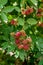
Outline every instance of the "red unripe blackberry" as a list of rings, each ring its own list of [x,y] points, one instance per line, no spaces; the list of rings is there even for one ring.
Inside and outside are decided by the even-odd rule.
[[[38,10],[38,14],[39,13],[43,12],[43,11],[40,7]]]
[[[25,9],[23,8],[21,8],[21,11],[22,15],[25,15]]]
[[[33,8],[29,8],[25,11],[25,15],[29,15],[29,14],[33,13]]]
[[[43,23],[41,23],[40,26],[43,27]]]
[[[32,42],[32,39],[31,38],[27,38],[27,42],[30,42],[28,43]]]
[[[33,13],[33,8],[29,8],[28,11],[31,13]]]
[[[11,24],[13,25],[14,24],[14,20],[11,20]]]
[[[27,40],[23,40],[22,42],[23,44],[27,44]]]
[[[39,22],[38,25],[38,26],[43,27],[43,23]]]
[[[29,15],[30,14],[28,10],[26,10],[25,13],[25,15]]]
[[[18,47],[19,49],[23,49],[23,45],[21,43]]]
[[[42,16],[39,12],[37,15],[38,19],[39,18]]]
[[[19,38],[21,36],[21,32],[17,32],[15,35],[15,38]]]
[[[22,36],[26,36],[26,34],[24,30],[22,30],[20,31]]]
[[[33,13],[33,8],[27,8],[26,10],[22,10],[22,14],[24,15],[28,15],[32,13]]]
[[[25,44],[23,47],[24,50],[28,50],[29,48],[28,44]]]
[[[17,25],[17,21],[13,20],[11,20],[11,25]]]
[[[42,1],[43,3],[43,0]]]
[[[18,40],[17,38],[15,42],[17,43],[15,44],[17,44],[21,43],[20,42],[19,38]]]

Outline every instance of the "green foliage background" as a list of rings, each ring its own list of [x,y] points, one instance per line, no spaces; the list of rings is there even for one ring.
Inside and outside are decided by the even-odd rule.
[[[43,8],[43,2],[40,0],[0,0],[0,48],[4,49],[5,51],[5,53],[2,53],[2,51],[0,51],[0,65],[14,65],[15,63],[15,61],[18,57],[22,63],[26,58],[28,58],[29,55],[30,59],[31,60],[27,60],[27,65],[31,65],[29,64],[34,65],[34,61],[35,63],[36,61],[37,65],[43,65],[43,27],[40,27],[36,25],[38,22],[38,21],[43,22],[43,16],[42,16],[39,18],[36,16],[38,8]],[[29,35],[32,39],[32,45],[30,51],[26,52],[28,51],[20,50],[18,49],[15,44],[14,39],[10,34],[11,32],[15,32],[16,33],[18,31],[23,30],[21,29],[25,30],[25,31],[28,37]],[[29,6],[34,8],[34,12],[31,14],[25,17],[21,14],[21,9],[22,7],[25,8],[27,7],[25,6]],[[17,19],[18,21],[18,25],[16,26],[10,25],[10,21],[13,19]],[[11,57],[10,57],[9,52],[11,52],[16,53]],[[37,64],[37,59],[39,59],[39,61]],[[17,5],[14,5],[14,3],[17,3]],[[32,57],[31,55],[32,53]],[[40,58],[41,56],[41,60]]]

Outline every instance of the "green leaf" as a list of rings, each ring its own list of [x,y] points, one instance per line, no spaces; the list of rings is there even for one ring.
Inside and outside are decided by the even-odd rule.
[[[15,58],[18,58],[19,56],[19,51],[17,49],[15,52]]]
[[[22,53],[20,53],[20,59],[24,61],[24,54]]]
[[[41,50],[41,54],[43,54],[43,47]]]
[[[19,53],[20,58],[23,62],[26,56],[27,56],[25,52],[26,51],[21,50]]]
[[[38,39],[37,40],[40,48],[43,48],[43,37],[38,37]]]
[[[24,19],[19,17],[18,20],[18,24],[20,25],[24,25],[25,22]]]
[[[39,58],[41,55],[41,53],[39,51],[35,56],[35,58]]]
[[[6,23],[8,22],[8,19],[5,13],[1,12],[1,16],[2,20]]]
[[[31,18],[30,18],[27,20],[28,24],[33,25],[37,24],[37,21],[35,19]]]
[[[20,8],[18,7],[14,7],[14,8],[17,12],[21,12]]]
[[[28,24],[24,24],[23,28],[24,30],[28,29],[29,25]]]
[[[15,48],[15,46],[11,44],[11,46],[10,44],[7,50],[7,53],[12,52],[14,52]]]
[[[37,6],[37,0],[29,0],[36,6]]]
[[[4,49],[8,48],[9,44],[8,42],[4,42],[2,45],[3,50]]]
[[[0,0],[0,5],[5,5],[6,4],[8,0]]]
[[[10,20],[14,19],[13,18],[12,15],[9,15],[8,18]]]
[[[41,60],[40,61],[38,65],[43,65],[43,59]]]
[[[20,6],[23,7],[25,7],[25,4],[26,0],[21,0],[20,2]]]
[[[0,9],[4,8],[3,7],[2,3],[1,5],[0,3]]]
[[[32,42],[33,40],[34,44],[35,42],[37,47],[41,53],[42,55],[43,53],[43,37],[39,37],[38,35],[38,37],[34,35],[30,36],[32,37]]]
[[[3,12],[8,13],[12,12],[14,10],[14,6],[8,6],[4,8],[3,11]]]

